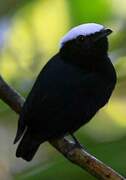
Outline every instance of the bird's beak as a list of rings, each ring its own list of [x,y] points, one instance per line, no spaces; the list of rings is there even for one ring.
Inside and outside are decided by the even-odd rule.
[[[113,31],[110,29],[106,29],[104,30],[103,31],[103,36],[107,36],[111,34]]]
[[[99,33],[95,39],[95,41],[96,41],[111,34],[113,31],[110,29],[106,29],[102,30],[100,34]]]

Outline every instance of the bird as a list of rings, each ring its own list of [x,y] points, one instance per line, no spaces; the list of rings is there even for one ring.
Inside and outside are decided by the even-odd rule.
[[[108,37],[112,32],[112,30],[107,28],[103,25],[95,23],[86,23],[74,27],[63,36],[60,42],[59,50],[47,63],[42,69],[39,74],[30,92],[27,97],[20,114],[16,136],[14,142],[14,144],[20,141],[16,151],[16,156],[21,158],[27,161],[31,161],[36,153],[40,145],[44,142],[70,135],[72,136],[76,143],[78,143],[77,139],[74,134],[77,130],[91,120],[102,107],[109,101],[116,84],[116,72],[112,63],[108,55],[108,47],[109,49]]]

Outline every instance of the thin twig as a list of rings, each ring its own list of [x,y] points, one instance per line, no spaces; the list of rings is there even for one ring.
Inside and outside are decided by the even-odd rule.
[[[72,143],[64,138],[59,138],[61,139],[58,139],[50,141],[51,145],[52,145],[61,153],[70,161],[75,164],[86,170],[95,177],[102,180],[125,180],[125,178],[108,166],[106,165],[84,150],[84,149],[76,147],[77,146],[73,143]],[[24,98],[23,98],[12,88],[5,82],[1,76],[0,77],[0,97],[3,101],[9,105],[11,109],[15,111],[16,113],[20,113],[21,110],[24,102]]]

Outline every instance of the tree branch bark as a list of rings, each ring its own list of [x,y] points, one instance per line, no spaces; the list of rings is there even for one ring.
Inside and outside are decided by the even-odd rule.
[[[61,153],[70,161],[75,164],[86,170],[92,175],[97,178],[103,180],[125,180],[125,178],[108,166],[87,152],[82,148],[76,147],[77,146],[73,143],[69,141],[64,138],[59,138],[61,139],[58,139],[50,141],[50,144],[53,146]],[[5,103],[9,105],[12,110],[19,114],[22,108],[24,102],[24,98],[23,98],[12,88],[5,82],[1,76],[0,77],[0,99],[2,99]]]

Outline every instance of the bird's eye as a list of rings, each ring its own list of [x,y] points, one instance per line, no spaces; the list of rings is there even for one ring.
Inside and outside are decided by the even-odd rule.
[[[77,38],[77,41],[81,41],[80,42],[84,41],[85,37],[83,35],[79,35]]]

